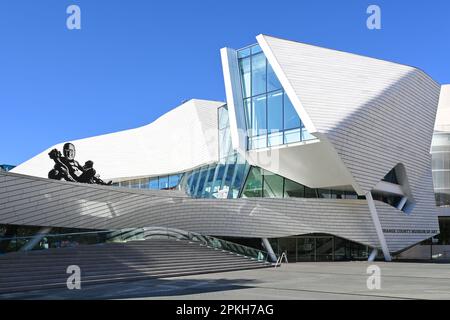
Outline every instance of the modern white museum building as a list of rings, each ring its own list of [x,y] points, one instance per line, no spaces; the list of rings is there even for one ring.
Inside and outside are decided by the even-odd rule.
[[[178,229],[213,236],[264,249],[277,255],[285,250],[290,261],[322,261],[383,258],[389,260],[406,250],[440,233],[439,216],[447,222],[450,191],[450,87],[440,85],[420,69],[404,65],[259,34],[256,44],[239,50],[224,48],[220,51],[223,68],[226,102],[191,99],[147,125],[139,128],[72,141],[79,163],[91,160],[104,181],[112,180],[113,185],[97,185],[47,179],[54,163],[48,154],[54,148],[62,150],[65,142],[51,147],[8,172],[0,172],[0,225],[40,229],[116,230],[126,228],[161,227]],[[433,184],[435,177],[436,197]]]

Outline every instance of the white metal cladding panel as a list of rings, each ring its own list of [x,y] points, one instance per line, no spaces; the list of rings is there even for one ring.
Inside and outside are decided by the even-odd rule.
[[[441,85],[441,90],[439,104],[436,119],[435,126],[435,130],[438,131],[450,132],[450,85]]]
[[[414,155],[423,154],[422,163],[425,164],[430,145],[440,88],[438,84],[423,72],[412,67],[352,54],[270,37],[264,36],[274,56],[312,121],[318,132],[325,133],[365,191],[369,190],[397,163]],[[360,175],[359,171],[365,168],[370,168]]]
[[[94,160],[94,167],[103,179],[124,178],[161,175],[185,171],[204,164],[218,160],[217,115],[217,108],[225,103],[203,100],[191,100],[165,114],[149,125],[134,129],[72,141],[76,148],[76,159],[82,166],[86,160]],[[53,147],[62,151],[63,142],[48,149],[15,168],[13,172],[42,177],[46,177],[54,164],[47,154]]]
[[[422,71],[408,66],[275,38],[264,36],[273,55],[295,92],[318,132],[325,134],[363,191],[369,191],[398,163],[404,163],[411,189],[416,205],[408,218],[416,223],[416,227],[432,225],[436,227],[438,223],[435,206],[431,170],[431,157],[429,153],[440,90],[440,86]],[[383,228],[387,229],[386,222],[382,221]]]
[[[333,234],[348,239],[373,246],[378,246],[378,240],[368,210],[367,203],[363,200],[303,199],[237,199],[233,200],[215,199],[190,199],[179,192],[169,191],[152,191],[124,189],[114,187],[96,186],[44,179],[7,173],[0,173],[0,224],[13,224],[47,226],[96,229],[111,229],[153,226],[172,227],[194,232],[219,236],[254,237],[280,237],[317,232]],[[398,210],[378,202],[381,220],[392,229],[404,229],[406,220]],[[388,237],[388,244],[392,246],[391,251],[398,251],[430,236],[419,234],[406,235]]]

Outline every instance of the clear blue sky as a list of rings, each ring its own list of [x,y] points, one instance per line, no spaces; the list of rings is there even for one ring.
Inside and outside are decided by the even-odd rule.
[[[439,83],[450,83],[450,0],[415,1],[315,0],[250,0],[163,0],[1,0],[0,8],[0,163],[18,164],[56,143],[137,127],[151,122],[186,99],[195,98],[221,100],[225,99],[219,49],[225,46],[239,48],[255,42],[255,36],[261,33],[394,61],[419,67],[427,72]],[[369,4],[378,4],[382,11],[382,30],[372,31],[366,28],[366,10]],[[75,3],[81,7],[82,30],[71,30],[66,29],[66,7]]]

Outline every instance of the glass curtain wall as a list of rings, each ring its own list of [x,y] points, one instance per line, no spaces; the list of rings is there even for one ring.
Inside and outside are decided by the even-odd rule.
[[[437,206],[444,207],[450,207],[450,133],[439,132],[435,132],[433,136],[431,151],[432,157],[432,168],[434,188]]]
[[[353,191],[344,191],[328,189],[313,189],[258,167],[251,167],[250,171],[248,175],[241,194],[242,198],[260,197],[271,198],[288,198],[292,197],[297,198],[319,198],[342,199],[364,199],[364,197],[360,197]]]
[[[181,184],[181,188],[187,192],[191,197],[198,198],[226,198],[230,199],[237,198],[247,175],[249,169],[249,165],[242,156],[233,150],[231,140],[228,109],[226,105],[218,108],[218,130],[219,162],[201,167],[189,172],[187,172]]]
[[[237,198],[241,189],[250,165],[246,163],[245,159],[237,153],[233,153],[218,163],[207,165],[186,173],[184,178],[181,184],[181,188],[187,192],[192,198],[226,198],[230,199]]]
[[[313,139],[316,138],[309,134],[305,128],[296,111],[261,49],[258,44],[250,47],[242,49],[238,51],[239,69],[240,70],[242,91],[244,100],[243,102],[245,114],[248,140],[248,149],[257,149]]]
[[[224,159],[233,152],[231,139],[229,119],[228,108],[226,105],[218,108],[218,123],[219,133],[218,131],[219,141],[218,143],[219,147],[219,159]]]
[[[115,186],[130,188],[142,189],[161,190],[171,190],[176,189],[183,175],[184,174],[180,174],[152,177],[141,178],[139,179],[126,180],[114,183],[112,184]]]
[[[275,252],[279,257],[285,251],[289,262],[325,261],[363,260],[367,260],[371,248],[368,246],[330,235],[322,234],[311,234],[307,235],[281,238],[275,238],[269,240]]]

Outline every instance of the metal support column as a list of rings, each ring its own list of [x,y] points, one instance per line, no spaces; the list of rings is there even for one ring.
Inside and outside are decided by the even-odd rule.
[[[366,197],[368,204],[369,210],[371,214],[371,217],[375,227],[380,245],[384,255],[386,261],[391,261],[392,259],[388,248],[379,218],[377,212],[376,207],[371,193],[370,191],[366,193]]]
[[[267,238],[262,238],[263,245],[268,253],[269,257],[272,263],[277,261],[277,258],[274,252],[270,243]]]

